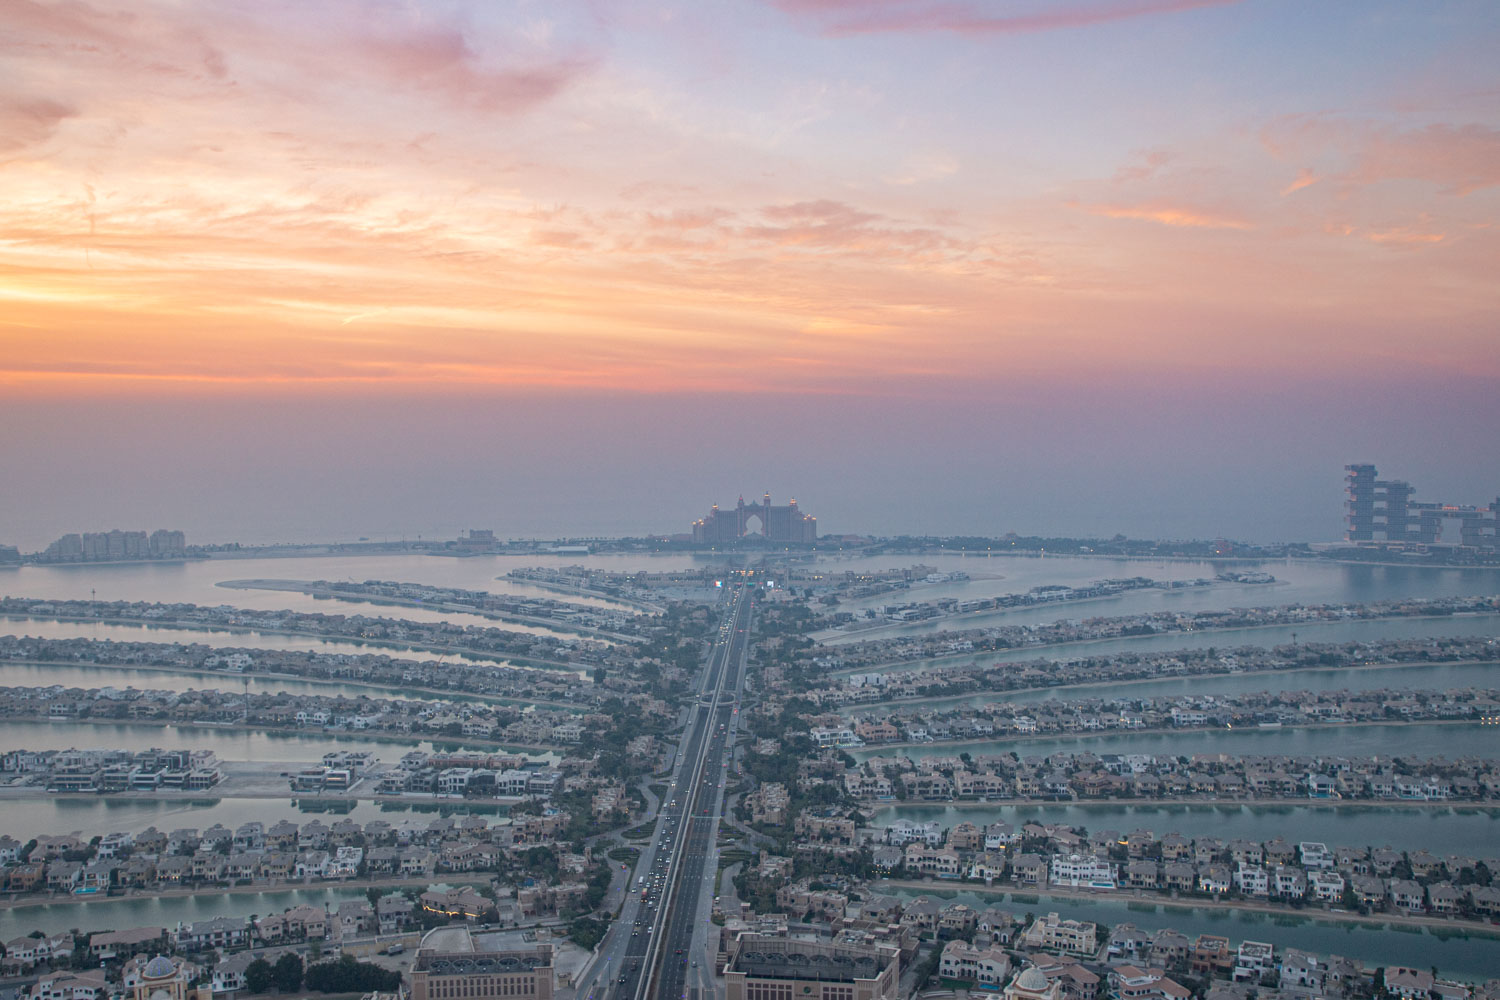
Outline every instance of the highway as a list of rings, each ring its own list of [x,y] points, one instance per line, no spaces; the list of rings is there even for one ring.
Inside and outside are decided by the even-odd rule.
[[[716,845],[725,778],[732,753],[752,615],[752,590],[741,585],[733,593],[722,618],[677,759],[677,768],[661,804],[654,838],[642,858],[630,891],[637,897],[628,901],[601,948],[602,971],[587,976],[603,980],[596,985],[580,983],[579,996],[612,1000],[712,1000],[713,976],[705,943],[709,905],[717,876]]]

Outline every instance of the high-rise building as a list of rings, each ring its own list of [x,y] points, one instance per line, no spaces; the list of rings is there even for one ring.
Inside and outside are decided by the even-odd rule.
[[[124,531],[116,529],[106,532],[69,533],[59,538],[38,555],[39,562],[88,562],[134,560],[158,558],[180,558],[186,554],[185,534],[181,531],[161,529],[149,535],[144,531]]]
[[[1442,544],[1445,522],[1456,521],[1459,529],[1458,545],[1492,551],[1500,547],[1500,496],[1487,507],[1413,500],[1414,488],[1404,480],[1380,480],[1373,464],[1346,465],[1346,540],[1356,543],[1412,543],[1425,545]]]
[[[77,532],[63,535],[51,544],[41,555],[41,560],[48,562],[67,562],[83,560],[82,538]]]
[[[177,530],[158,529],[151,534],[149,541],[149,553],[154,558],[179,557],[185,554],[186,545],[184,532]]]

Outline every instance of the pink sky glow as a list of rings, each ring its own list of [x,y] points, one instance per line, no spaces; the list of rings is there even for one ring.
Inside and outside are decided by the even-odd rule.
[[[1249,420],[1198,443],[1225,452],[1256,436],[1249,386],[1291,391],[1288,410],[1309,417],[1331,385],[1460,386],[1430,404],[1490,398],[1489,412],[1447,415],[1494,423],[1500,376],[1500,7],[1488,2],[1213,2],[1209,0],[737,0],[723,4],[268,0],[257,4],[10,0],[0,10],[0,391],[23,423],[58,401],[141,403],[162,398],[531,394],[606,411],[621,399],[725,393],[762,400],[800,398],[920,407],[1027,397],[1095,405],[1121,384],[1155,386],[1135,404],[1164,413],[1175,387],[1223,383]],[[1361,458],[1347,439],[1317,461]],[[1411,409],[1381,418],[1412,427]]]

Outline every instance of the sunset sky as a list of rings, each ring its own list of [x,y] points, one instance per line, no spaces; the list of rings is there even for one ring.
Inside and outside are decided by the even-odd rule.
[[[1338,534],[1341,465],[1370,460],[1428,494],[1487,504],[1500,483],[1500,3],[1164,0],[767,0],[763,2],[121,2],[0,3],[0,541],[36,548],[65,530],[183,525],[203,542],[493,527],[502,534],[670,531],[735,492],[797,494],[827,531],[1038,531],[1327,538]]]

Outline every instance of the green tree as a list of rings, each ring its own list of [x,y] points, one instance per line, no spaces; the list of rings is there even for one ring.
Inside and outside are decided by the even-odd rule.
[[[285,993],[295,992],[301,987],[304,974],[304,966],[302,958],[298,955],[289,952],[281,956],[272,968],[272,976],[274,984],[279,991]]]
[[[400,984],[400,974],[369,963],[358,962],[352,955],[346,954],[337,960],[315,964],[307,968],[305,979],[307,989],[328,993],[368,992],[397,989]]]
[[[274,980],[272,965],[263,958],[257,958],[246,967],[245,980],[247,990],[251,993],[265,993],[272,985]]]
[[[608,863],[604,862],[597,865],[589,877],[587,884],[588,888],[583,902],[585,910],[593,910],[600,906],[606,895],[612,880],[613,873]]]
[[[569,939],[582,948],[591,949],[595,947],[602,938],[607,928],[607,924],[603,921],[587,916],[581,916],[571,921],[568,928]]]

